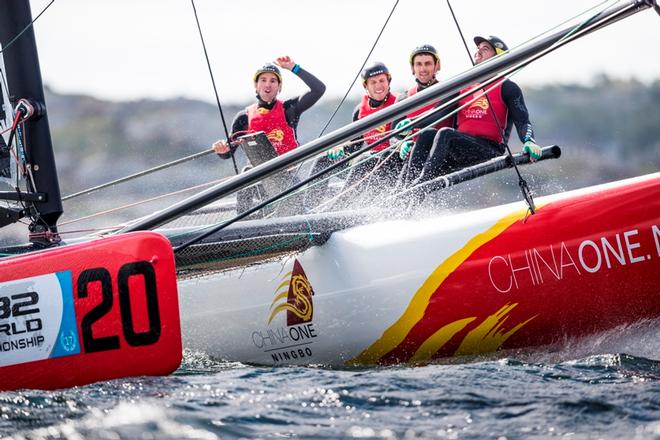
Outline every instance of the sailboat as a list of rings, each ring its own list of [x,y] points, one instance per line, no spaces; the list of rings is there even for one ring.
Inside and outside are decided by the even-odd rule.
[[[40,164],[35,180],[15,198],[32,209],[7,213],[12,219],[34,213],[32,245],[2,249],[7,256],[0,261],[0,282],[10,322],[2,344],[22,336],[12,328],[43,334],[46,324],[26,323],[49,312],[41,302],[43,289],[56,292],[59,304],[48,344],[13,349],[0,352],[2,371],[22,380],[5,380],[0,387],[58,387],[135,374],[168,374],[181,360],[181,345],[219,358],[266,365],[369,365],[430,362],[438,358],[553,345],[639,321],[652,322],[660,317],[660,270],[660,173],[530,200],[452,215],[422,219],[390,218],[382,211],[358,210],[293,214],[257,216],[258,212],[333,171],[332,167],[320,174],[272,192],[272,183],[286,169],[422,106],[445,98],[478,81],[485,87],[571,41],[641,10],[658,7],[657,2],[636,0],[606,9],[578,27],[569,27],[529,43],[370,116],[321,137],[158,212],[139,218],[108,234],[74,243],[58,242],[56,222],[62,209],[50,141],[37,142],[37,127],[47,139],[47,116],[23,119],[21,115],[35,114],[43,101],[39,73],[11,72],[9,65],[19,64],[6,47],[13,36],[29,25],[30,19],[0,27],[9,91],[5,93],[8,127],[25,126],[32,144],[45,145],[46,156],[37,161],[36,150],[25,164]],[[221,209],[213,203],[264,180],[265,198],[233,217],[203,227],[180,225],[182,216]],[[529,163],[529,156],[509,155],[440,178],[432,184],[438,190],[503,169]],[[12,16],[29,17],[29,9],[6,2]],[[558,158],[559,147],[545,147],[542,159]],[[24,114],[13,97],[30,97]],[[18,78],[32,78],[22,90]],[[47,203],[25,197],[38,197],[47,195]],[[34,45],[34,40],[20,39],[21,44]],[[87,373],[67,374],[84,368]],[[23,351],[31,356],[12,356]]]

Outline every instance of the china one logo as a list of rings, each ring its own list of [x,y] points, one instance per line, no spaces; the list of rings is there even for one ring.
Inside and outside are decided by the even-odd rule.
[[[489,104],[488,99],[484,96],[482,96],[482,97],[474,101],[470,106],[470,108],[478,107],[484,110],[486,110],[489,108]]]
[[[258,113],[262,115],[267,114],[271,111],[267,108],[263,107],[258,107],[257,110]]]
[[[287,326],[296,325],[312,321],[313,315],[313,306],[312,297],[314,293],[313,289],[302,267],[299,262],[295,259],[293,270],[283,276],[283,282],[278,286],[275,297],[271,305],[271,314],[268,322],[270,323],[277,314],[281,312],[286,312],[287,320]]]
[[[378,127],[375,130],[380,133],[383,133],[387,131],[387,127],[386,125],[382,125]]]
[[[273,129],[267,134],[267,138],[272,142],[276,142],[281,143],[283,139],[284,135],[283,131],[280,129]]]

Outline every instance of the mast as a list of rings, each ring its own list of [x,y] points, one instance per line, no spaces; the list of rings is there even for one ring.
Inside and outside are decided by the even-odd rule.
[[[44,94],[32,21],[30,6],[28,1],[0,0],[0,43],[2,47],[10,100],[14,106],[23,98],[25,104],[33,107],[34,113],[24,125],[24,139],[28,141],[27,149],[34,186],[30,191],[42,193],[36,197],[23,196],[28,200],[33,199],[36,215],[30,227],[32,241],[46,244],[60,241],[57,232],[57,222],[63,211],[48,120],[46,113]],[[9,113],[12,109],[3,109]],[[12,42],[22,31],[23,33]]]

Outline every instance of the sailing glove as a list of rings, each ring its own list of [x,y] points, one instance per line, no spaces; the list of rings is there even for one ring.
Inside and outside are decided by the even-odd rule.
[[[402,160],[404,160],[414,145],[414,141],[409,140],[402,143],[399,149],[399,155]]]
[[[327,156],[330,160],[335,161],[339,160],[345,157],[345,153],[344,148],[343,146],[339,146],[331,149],[327,152]]]
[[[530,157],[532,161],[539,159],[541,157],[542,153],[541,147],[532,140],[527,140],[523,145],[523,152],[529,154]]]
[[[397,123],[395,129],[396,130],[398,130],[406,127],[412,124],[412,120],[408,118],[405,118]],[[399,133],[399,135],[406,136],[410,134],[412,130],[411,128],[408,129],[403,131]]]

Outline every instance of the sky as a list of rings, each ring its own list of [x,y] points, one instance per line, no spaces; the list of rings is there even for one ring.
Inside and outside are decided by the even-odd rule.
[[[110,100],[164,99],[183,96],[215,103],[215,96],[190,0],[56,0],[35,24],[43,82],[58,92],[87,94]],[[195,0],[220,100],[224,103],[246,103],[254,98],[252,76],[257,67],[282,55],[290,55],[297,63],[317,76],[328,85],[325,99],[344,96],[396,2],[392,0],[255,0],[245,1]],[[647,10],[586,37],[536,62],[516,75],[515,79],[522,87],[554,83],[588,83],[601,73],[617,78],[636,78],[644,82],[660,78],[660,18],[654,11]],[[470,60],[445,0],[400,0],[370,59],[385,62],[393,74],[393,90],[404,91],[414,82],[408,64],[408,55],[415,46],[426,43],[434,45],[440,53],[442,66],[439,79],[448,78],[470,68]],[[472,54],[475,48],[471,38],[476,35],[496,35],[514,47],[595,6],[614,3],[594,0],[530,0],[452,0],[451,4]],[[287,98],[303,92],[306,88],[291,72],[285,72],[282,97]],[[30,0],[33,17],[40,13],[51,0]],[[352,98],[363,94],[359,82],[350,89]]]

